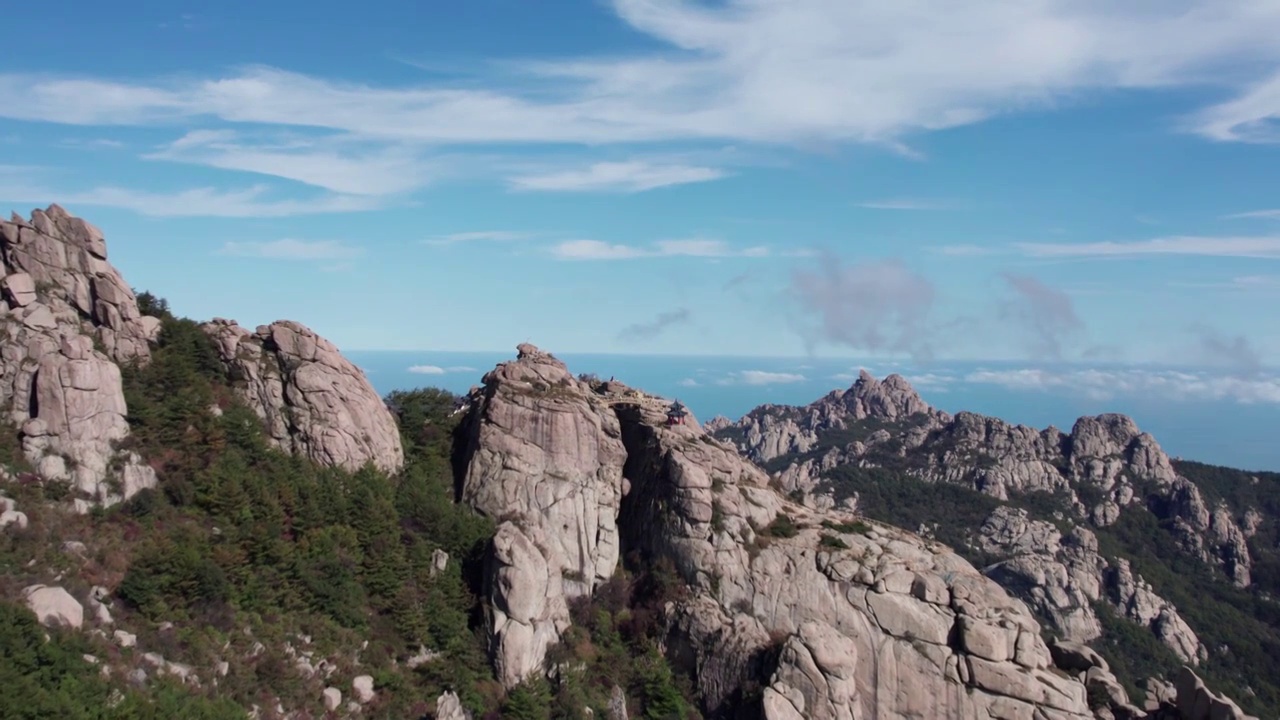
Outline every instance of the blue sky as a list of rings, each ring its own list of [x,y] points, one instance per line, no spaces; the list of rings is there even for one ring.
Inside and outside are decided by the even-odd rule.
[[[184,315],[230,317],[249,325],[285,317],[302,320],[346,349],[504,350],[526,339],[560,352],[668,353],[1199,365],[1262,387],[1260,394],[1280,403],[1280,385],[1266,368],[1280,364],[1280,10],[1277,0],[1036,0],[1024,3],[821,0],[589,0],[426,2],[419,0],[313,1],[125,2],[20,3],[6,9],[7,48],[0,69],[0,204],[22,212],[56,201],[104,229],[114,262],[134,285],[164,295]]]

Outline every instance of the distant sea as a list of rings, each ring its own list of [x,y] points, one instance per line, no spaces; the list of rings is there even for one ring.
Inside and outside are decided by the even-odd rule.
[[[928,404],[951,413],[966,410],[1040,428],[1054,425],[1067,432],[1079,416],[1115,412],[1131,415],[1142,429],[1152,434],[1170,456],[1252,470],[1280,470],[1280,402],[1243,403],[1218,397],[1205,389],[1211,380],[1191,370],[1177,372],[1131,368],[1094,369],[987,363],[934,363],[924,366],[867,361],[825,359],[579,354],[556,354],[575,373],[594,373],[603,379],[614,378],[652,393],[682,400],[702,422],[718,414],[736,419],[762,403],[804,405],[834,389],[851,385],[863,365],[879,379],[894,372],[907,376]],[[480,383],[482,375],[502,361],[514,359],[514,350],[508,353],[367,351],[347,351],[346,356],[365,370],[378,393],[431,386],[461,393]]]

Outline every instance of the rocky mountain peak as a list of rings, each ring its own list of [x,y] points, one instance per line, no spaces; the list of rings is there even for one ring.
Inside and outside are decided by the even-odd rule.
[[[933,410],[920,396],[904,376],[897,374],[890,374],[883,381],[879,381],[865,369],[861,369],[858,378],[842,397],[843,403],[848,412],[854,419],[875,418],[886,420],[895,420],[918,414],[928,414]]]

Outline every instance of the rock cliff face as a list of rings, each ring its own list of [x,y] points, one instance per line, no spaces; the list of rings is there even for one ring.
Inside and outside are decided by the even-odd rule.
[[[4,335],[0,358],[0,398],[10,423],[20,428],[23,453],[39,475],[50,480],[71,482],[83,497],[76,506],[86,511],[90,502],[112,504],[156,483],[154,472],[133,453],[117,452],[116,445],[129,433],[119,363],[148,361],[149,345],[159,330],[160,320],[141,315],[133,292],[106,259],[105,241],[97,229],[54,205],[43,211],[35,210],[29,222],[15,215],[10,222],[0,222],[0,269],[4,298],[0,311]]]
[[[232,321],[216,318],[203,327],[215,341],[219,354],[240,397],[263,419],[272,442],[285,451],[312,459],[320,464],[355,470],[370,462],[383,471],[394,472],[403,466],[404,454],[396,421],[360,369],[345,358],[334,345],[298,322],[278,321],[251,332]]]
[[[485,376],[483,389],[472,396],[466,425],[468,462],[462,484],[462,499],[479,511],[502,521],[495,539],[489,590],[494,614],[492,634],[498,677],[509,687],[540,667],[547,648],[557,640],[569,623],[568,599],[589,593],[613,575],[620,557],[617,518],[625,485],[623,467],[626,458],[619,423],[603,399],[569,373],[563,363],[531,346],[521,345],[518,360],[502,364]]]
[[[816,511],[788,502],[769,486],[767,475],[695,425],[666,426],[664,401],[642,395],[612,395],[575,381],[560,361],[530,346],[522,346],[517,360],[500,365],[471,396],[462,498],[501,522],[489,566],[493,648],[501,679],[509,686],[542,666],[545,650],[569,622],[563,598],[584,592],[614,571],[619,550],[671,561],[692,592],[686,601],[669,607],[668,654],[696,680],[699,697],[710,712],[727,709],[735,690],[754,675],[764,682],[763,711],[767,718],[875,718],[1091,717],[1084,684],[1053,671],[1050,653],[1028,608],[947,548],[894,528],[863,523],[846,513]],[[769,647],[778,649],[775,667],[759,666]]]

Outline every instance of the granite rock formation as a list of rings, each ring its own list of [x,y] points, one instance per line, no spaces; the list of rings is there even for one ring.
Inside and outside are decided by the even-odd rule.
[[[4,298],[0,306],[3,342],[0,352],[0,399],[10,423],[20,428],[23,453],[38,475],[47,480],[70,482],[81,496],[75,505],[83,512],[92,504],[112,504],[155,484],[155,472],[134,453],[118,451],[116,446],[129,434],[119,363],[146,363],[150,356],[149,344],[159,332],[160,320],[141,314],[133,292],[107,260],[105,241],[98,229],[55,205],[33,212],[29,222],[17,216],[0,224],[0,282]]]
[[[308,458],[323,465],[356,470],[368,463],[392,473],[404,465],[404,453],[395,419],[361,370],[341,355],[336,346],[298,322],[278,321],[251,332],[230,320],[216,318],[202,327],[214,340],[220,356],[241,399],[263,420],[272,443],[284,451]]]

